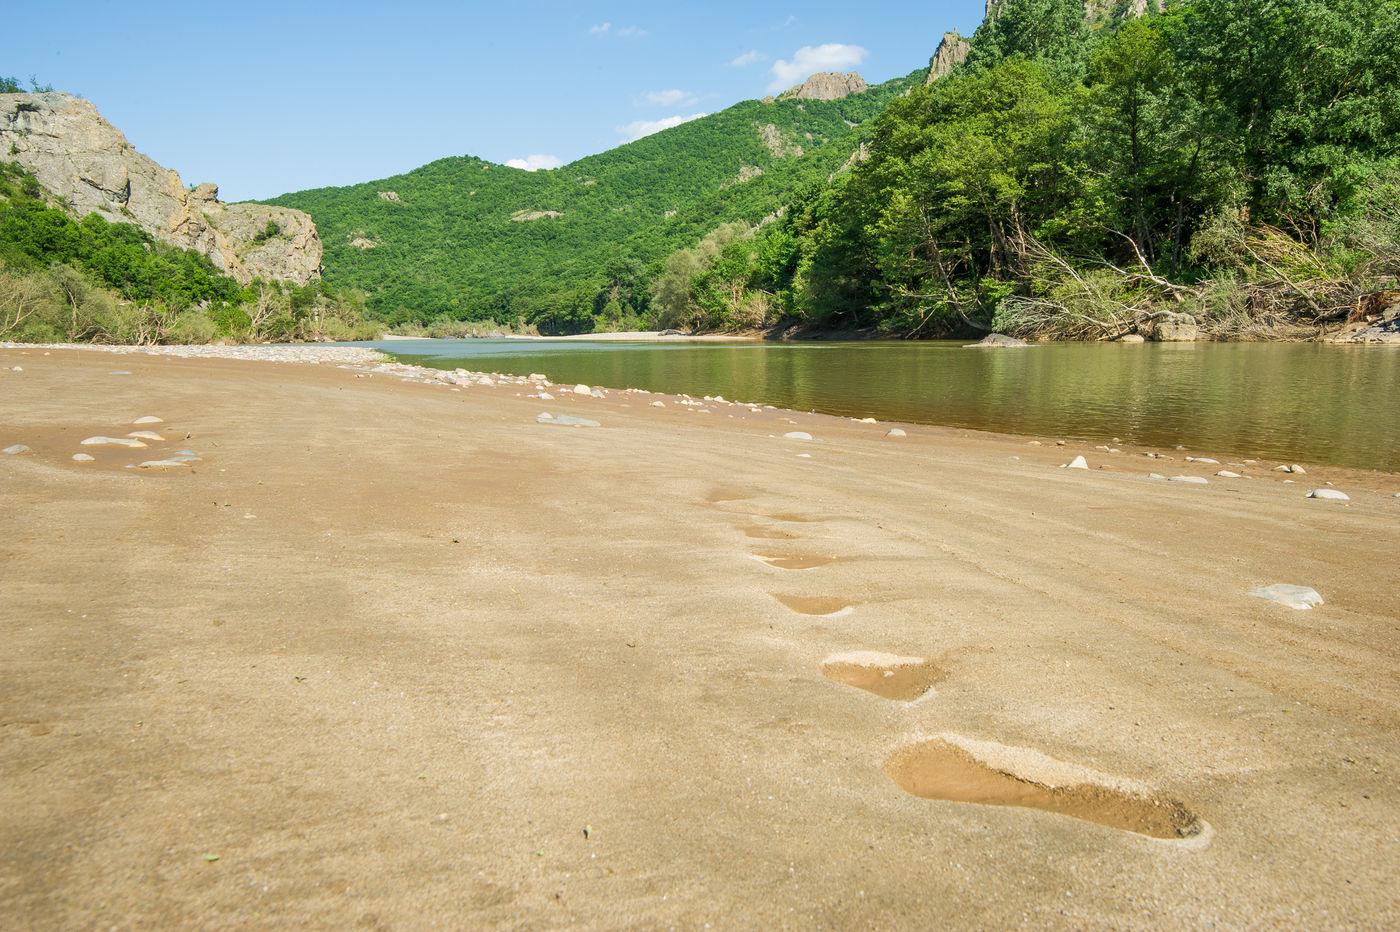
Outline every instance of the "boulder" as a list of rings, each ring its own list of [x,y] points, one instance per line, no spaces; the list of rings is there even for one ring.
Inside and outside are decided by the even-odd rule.
[[[1181,313],[1170,313],[1155,322],[1153,330],[1154,339],[1161,342],[1193,342],[1198,340],[1200,336],[1199,324],[1192,315]]]

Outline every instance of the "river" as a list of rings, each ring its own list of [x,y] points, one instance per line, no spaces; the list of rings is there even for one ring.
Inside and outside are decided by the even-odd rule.
[[[1264,343],[1129,344],[1046,344],[1023,349],[972,349],[950,342],[759,342],[709,343],[483,339],[391,341],[366,344],[416,365],[518,374],[543,373],[554,382],[704,395],[847,416],[964,427],[1037,436],[1187,448],[1203,453],[1400,471],[1400,349],[1392,347]]]

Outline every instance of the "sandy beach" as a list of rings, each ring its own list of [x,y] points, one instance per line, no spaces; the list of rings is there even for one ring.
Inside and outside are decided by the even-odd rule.
[[[883,928],[1191,929],[1393,927],[1400,922],[1400,476],[1303,464],[1200,462],[1215,452],[1123,448],[796,413],[726,402],[416,370],[331,354],[320,362],[0,347],[0,449],[27,448],[0,456],[0,913],[7,928]],[[1248,593],[1278,583],[1314,588],[1324,603],[1302,611]],[[96,436],[147,444],[80,443]],[[1082,454],[1090,469],[1059,468]]]

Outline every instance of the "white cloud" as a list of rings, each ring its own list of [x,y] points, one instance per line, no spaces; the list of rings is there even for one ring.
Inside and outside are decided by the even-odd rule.
[[[636,26],[629,26],[618,30],[617,35],[623,37],[645,37],[650,34],[646,30]]]
[[[657,92],[649,92],[644,95],[648,103],[661,106],[672,106],[683,103],[688,105],[696,102],[697,98],[687,92],[677,89],[673,89]]]
[[[607,34],[611,28],[611,22],[604,22],[604,23],[592,26],[589,30],[590,34],[597,35]]]
[[[739,56],[729,62],[731,67],[743,67],[763,60],[767,57],[756,50],[751,50]]]
[[[697,113],[689,115],[676,115],[658,120],[646,121],[635,121],[625,126],[618,127],[617,131],[623,136],[625,142],[631,142],[663,130],[706,116],[706,113]]]
[[[813,73],[836,71],[859,64],[868,52],[860,46],[841,44],[824,44],[816,47],[806,46],[798,50],[791,61],[779,60],[770,68],[773,78],[767,89],[771,93],[779,92],[802,82]]]
[[[560,167],[564,164],[562,159],[552,155],[544,154],[531,154],[523,159],[518,158],[508,160],[505,164],[506,166],[532,172],[539,170],[548,170]]]

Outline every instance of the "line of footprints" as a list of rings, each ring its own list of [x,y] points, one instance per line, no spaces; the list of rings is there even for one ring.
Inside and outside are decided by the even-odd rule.
[[[1009,746],[948,733],[907,742],[896,749],[885,762],[884,771],[903,791],[922,798],[964,803],[1035,808],[1190,847],[1206,847],[1213,833],[1209,825],[1179,802],[1163,796],[1138,783],[1052,758],[1032,749]],[[861,689],[885,700],[908,703],[920,699],[948,674],[931,659],[871,651],[859,651],[829,655],[822,665],[822,674],[835,682]],[[769,593],[786,607],[799,614],[832,618],[850,615],[856,608],[850,601],[837,597]],[[721,490],[710,495],[708,504],[726,513],[761,517],[780,524],[801,524],[813,520],[795,513],[749,510],[737,504],[750,497],[740,492]],[[755,553],[754,558],[779,570],[808,571],[834,562],[836,557]],[[802,537],[771,523],[744,525],[743,532],[753,540],[798,541]]]

